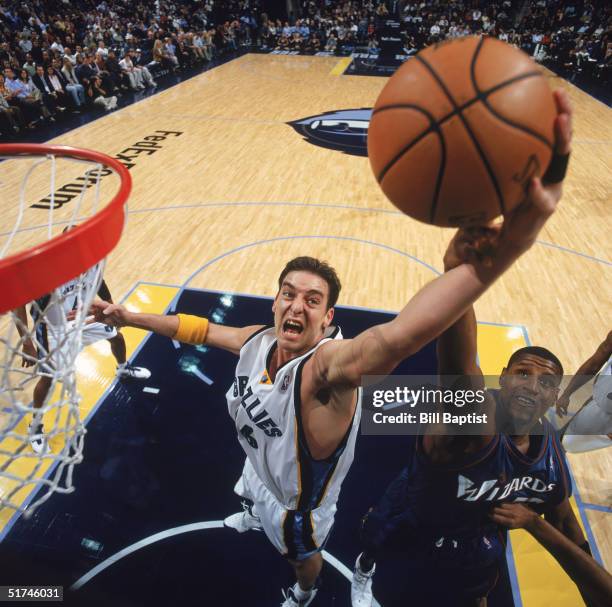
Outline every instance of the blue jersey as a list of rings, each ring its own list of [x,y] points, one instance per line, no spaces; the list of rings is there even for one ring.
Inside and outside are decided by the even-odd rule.
[[[428,553],[433,554],[438,562],[447,560],[449,565],[457,562],[459,556],[474,566],[491,564],[502,557],[505,543],[505,532],[487,517],[493,507],[501,503],[524,502],[540,514],[560,503],[571,494],[571,484],[566,460],[553,427],[544,419],[542,433],[531,437],[530,455],[522,454],[507,435],[497,434],[490,443],[479,451],[462,457],[460,462],[444,465],[434,464],[424,452],[422,435],[410,437],[406,454],[406,466],[389,487],[377,506],[367,517],[363,528],[365,544],[375,550],[388,542],[397,543],[397,534],[403,546],[424,556]]]

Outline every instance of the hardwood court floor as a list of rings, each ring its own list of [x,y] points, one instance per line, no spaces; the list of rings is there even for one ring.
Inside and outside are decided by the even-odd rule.
[[[344,285],[340,303],[396,311],[422,286],[442,269],[441,259],[451,231],[423,225],[397,214],[378,188],[366,159],[308,144],[286,123],[290,121],[334,110],[372,107],[386,79],[331,74],[339,60],[321,57],[247,55],[61,136],[52,143],[94,148],[113,156],[156,134],[167,132],[155,153],[138,152],[131,171],[135,186],[129,204],[129,222],[122,241],[109,260],[106,278],[116,300],[140,280],[177,285],[189,280],[190,286],[266,295],[275,293],[275,280],[285,261],[300,253],[327,258],[337,269]],[[575,108],[575,138],[572,162],[563,204],[541,235],[541,241],[476,304],[478,320],[525,326],[532,344],[544,344],[560,356],[568,372],[574,372],[608,333],[612,299],[610,217],[612,123],[609,108],[562,80],[550,75],[551,86],[567,88]],[[612,569],[612,482],[609,475],[612,449],[569,457],[582,499],[601,508],[586,511],[605,564]],[[34,225],[46,221],[43,210],[29,209],[27,221]],[[10,199],[1,198],[0,210],[9,214]],[[57,214],[58,219],[70,211],[70,201]]]

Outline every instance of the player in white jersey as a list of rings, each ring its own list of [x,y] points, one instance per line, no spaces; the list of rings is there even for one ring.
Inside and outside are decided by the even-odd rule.
[[[38,364],[39,378],[33,392],[33,407],[38,410],[42,408],[49,394],[55,370],[66,368],[72,358],[71,353],[76,345],[72,342],[79,337],[76,332],[70,332],[70,313],[84,302],[93,299],[91,292],[99,286],[97,294],[107,300],[111,300],[111,294],[105,282],[99,278],[100,267],[97,265],[87,271],[84,276],[67,282],[48,294],[32,302],[30,306],[30,313],[36,328],[34,342],[30,337],[24,338],[22,366],[27,367]],[[85,325],[80,338],[81,349],[102,339],[108,340],[113,354],[117,362],[117,378],[148,379],[151,374],[147,369],[129,364],[126,358],[126,344],[123,336],[116,328],[97,322]],[[45,453],[48,447],[41,416],[35,412],[29,428],[29,438],[32,449],[37,453]],[[18,319],[17,327],[22,337],[27,333],[28,321],[25,305],[14,311]]]
[[[593,394],[582,406],[565,427],[562,432],[563,436],[562,443],[566,450],[573,453],[591,451],[612,445],[612,330],[593,354],[580,367],[557,402],[556,409],[559,416],[566,416],[571,395],[588,381],[596,376],[593,388]]]
[[[114,326],[130,326],[145,329],[183,342],[221,348],[240,356],[233,386],[228,393],[228,405],[247,459],[236,490],[254,503],[254,509],[227,518],[225,522],[240,531],[262,527],[271,542],[286,556],[296,572],[297,583],[286,592],[283,607],[307,607],[316,595],[315,583],[322,566],[321,550],[333,520],[340,484],[351,462],[359,413],[359,389],[364,375],[389,375],[399,362],[414,353],[456,321],[479,296],[534,243],[539,232],[554,210],[561,196],[561,186],[544,187],[538,178],[531,181],[525,203],[506,218],[492,256],[483,263],[476,242],[471,260],[445,273],[418,292],[392,321],[370,328],[352,339],[342,340],[330,333],[340,283],[333,268],[311,257],[299,257],[288,263],[279,278],[279,288],[273,303],[274,327],[267,329],[261,325],[238,328],[209,323],[207,319],[182,314],[166,316],[134,313],[119,305],[97,302],[93,307],[96,320]],[[569,116],[560,116],[558,127],[570,133]]]

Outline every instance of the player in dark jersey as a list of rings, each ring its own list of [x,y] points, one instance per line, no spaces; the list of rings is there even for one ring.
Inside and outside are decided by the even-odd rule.
[[[557,399],[563,368],[557,357],[545,348],[531,347],[522,349],[512,355],[500,377],[500,390],[487,392],[485,403],[491,424],[482,436],[468,436],[432,433],[428,430],[408,440],[405,468],[388,488],[379,503],[365,516],[362,531],[363,552],[357,559],[351,591],[353,607],[369,607],[372,602],[372,580],[376,559],[385,551],[399,549],[414,566],[436,574],[441,583],[431,590],[428,605],[485,607],[487,595],[497,580],[504,553],[506,531],[492,509],[506,503],[524,502],[572,542],[590,554],[588,545],[569,503],[571,487],[567,465],[558,439],[544,415]],[[475,313],[472,307],[438,339],[439,376],[459,375],[471,379],[471,388],[484,388],[484,381],[477,361]],[[446,272],[474,256],[480,260],[495,253],[496,241],[503,227],[497,226],[460,231],[451,242],[444,259]],[[550,191],[559,195],[564,174],[562,158],[569,157],[571,136],[557,128],[557,145],[553,162],[544,178]],[[583,596],[589,590],[582,585]]]
[[[365,550],[357,561],[352,592],[354,607],[371,604],[371,580],[376,558],[384,549],[399,548],[440,572],[450,593],[443,605],[486,605],[486,596],[496,582],[505,549],[505,533],[490,516],[492,507],[505,503],[523,502],[527,504],[577,545],[588,551],[588,545],[569,504],[571,485],[564,456],[555,432],[543,415],[555,402],[563,370],[558,358],[544,348],[530,347],[516,351],[502,372],[499,391],[489,391],[500,432],[485,436],[453,436],[425,434],[408,438],[407,464],[396,480],[391,484],[378,504],[365,516],[362,537]],[[482,374],[476,364],[476,319],[471,310],[438,339],[439,375],[458,374],[479,378]],[[451,267],[447,254],[447,269]]]
[[[506,532],[491,509],[507,503],[524,503],[589,555],[588,545],[569,503],[571,481],[559,439],[544,414],[556,401],[564,369],[557,357],[545,348],[527,346],[512,354],[500,377],[500,389],[487,391],[489,415],[494,415],[495,432],[484,436],[434,435],[425,430],[420,436],[409,437],[406,466],[388,488],[380,501],[364,518],[362,533],[363,552],[357,560],[352,587],[353,607],[368,607],[372,601],[371,583],[377,557],[387,550],[399,550],[421,566],[436,571],[444,589],[436,589],[430,605],[484,607],[487,595],[496,583],[504,555]],[[439,376],[459,375],[469,379],[472,387],[484,387],[482,373],[476,362],[476,321],[472,308],[438,339]],[[445,255],[445,270],[449,270],[477,248],[491,247],[498,228],[458,233]],[[588,587],[579,588],[588,601]]]

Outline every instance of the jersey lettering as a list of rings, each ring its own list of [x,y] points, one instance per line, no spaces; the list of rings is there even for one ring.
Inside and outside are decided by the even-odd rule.
[[[240,432],[243,437],[253,449],[257,449],[258,445],[256,440],[253,435],[253,430],[247,423],[241,428]]]
[[[494,500],[503,500],[509,497],[513,494],[521,492],[548,493],[552,492],[556,488],[556,483],[546,483],[540,479],[529,476],[515,478],[501,487],[495,479],[483,481],[480,485],[476,485],[473,481],[462,475],[458,475],[458,484],[457,497],[470,502],[481,500],[491,501]],[[514,495],[514,501],[543,503],[542,499],[536,496]]]
[[[245,391],[245,389],[248,384],[248,376],[239,376],[234,378],[233,387],[233,396],[238,398],[238,396],[242,397]]]
[[[243,390],[243,395],[241,400],[241,404],[251,421],[269,437],[278,437],[282,436],[282,432],[269,415],[266,410],[260,407],[261,401],[256,397],[250,403],[249,400],[254,396],[252,388],[250,386],[245,390]],[[258,407],[261,410],[257,411]],[[236,384],[236,379],[234,383]]]

